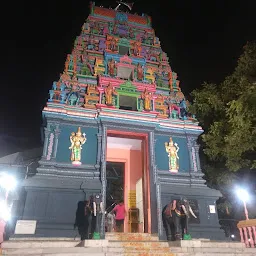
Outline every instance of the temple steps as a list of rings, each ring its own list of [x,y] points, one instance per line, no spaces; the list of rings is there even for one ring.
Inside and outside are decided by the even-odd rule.
[[[83,256],[116,256],[120,255],[127,256],[193,256],[256,256],[256,248],[246,248],[244,244],[236,242],[223,242],[217,241],[197,240],[169,242],[165,241],[159,241],[157,236],[148,234],[141,234],[127,233],[123,234],[117,233],[106,233],[106,240],[86,240],[83,245],[78,239],[64,238],[18,238],[7,241],[2,244],[2,255],[37,256]]]
[[[129,241],[133,240],[140,241],[159,241],[157,234],[139,233],[106,233],[106,239],[112,241]]]

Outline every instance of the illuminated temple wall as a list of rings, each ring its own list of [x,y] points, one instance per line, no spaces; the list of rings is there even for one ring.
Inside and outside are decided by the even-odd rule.
[[[73,50],[67,56],[63,71],[58,80],[54,82],[49,92],[49,99],[43,111],[44,129],[44,151],[35,175],[24,181],[24,189],[26,195],[23,214],[20,219],[37,220],[36,236],[63,236],[74,237],[76,233],[73,229],[77,202],[96,193],[102,193],[104,204],[106,197],[106,151],[107,133],[111,130],[146,134],[148,159],[152,233],[157,233],[161,239],[165,239],[165,234],[162,223],[162,209],[170,200],[179,196],[185,196],[190,199],[195,211],[199,216],[198,220],[191,224],[191,232],[193,237],[218,238],[222,235],[219,228],[217,213],[210,212],[210,205],[215,205],[216,199],[220,196],[219,192],[208,188],[202,178],[197,142],[197,138],[203,131],[194,117],[187,112],[188,103],[182,93],[177,75],[171,68],[168,57],[161,47],[160,41],[151,25],[151,18],[146,15],[140,16],[98,7],[93,4],[90,7],[90,14],[83,26],[81,34],[76,38]],[[87,141],[82,146],[81,161],[80,165],[74,165],[70,158],[71,152],[69,148],[71,144],[70,139],[72,132],[77,132],[79,126]],[[176,173],[170,171],[168,155],[164,144],[171,139],[178,145],[179,167]],[[101,238],[105,236],[104,217],[101,221]]]

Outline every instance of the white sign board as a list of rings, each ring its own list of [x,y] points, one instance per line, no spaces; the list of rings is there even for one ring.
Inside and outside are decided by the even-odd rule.
[[[33,220],[19,220],[16,222],[15,233],[16,234],[27,234],[25,235],[31,234],[35,234],[36,226],[37,221]]]
[[[216,210],[215,205],[209,205],[210,213],[216,213]]]

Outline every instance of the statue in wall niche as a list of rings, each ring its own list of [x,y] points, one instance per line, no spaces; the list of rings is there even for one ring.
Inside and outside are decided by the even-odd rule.
[[[133,39],[135,36],[133,28],[130,27],[129,30],[129,37]]]
[[[94,73],[93,68],[90,62],[87,58],[83,58],[83,64],[81,68],[81,74],[84,75],[93,75]]]
[[[89,50],[94,50],[95,45],[93,44],[95,44],[94,37],[95,36],[90,35],[88,39],[87,48]]]
[[[168,62],[168,58],[166,53],[164,52],[162,52],[161,55],[161,61],[166,62]]]
[[[87,140],[85,136],[87,135],[84,132],[82,135],[81,129],[79,126],[78,129],[76,133],[74,132],[71,133],[70,139],[71,145],[69,148],[71,151],[71,158],[72,164],[77,165],[81,165],[81,156],[82,146],[86,141]]]
[[[115,95],[117,94],[113,86],[113,84],[112,86],[109,82],[109,84],[105,89],[105,99],[106,105],[111,106],[113,105],[113,94]]]
[[[108,73],[110,76],[114,76],[115,74],[115,67],[116,67],[114,59],[112,58],[108,63]]]
[[[113,37],[110,42],[110,46],[109,44],[110,48],[111,51],[116,51],[117,49],[117,40]]]
[[[168,144],[168,142],[165,142],[165,144],[166,152],[168,153],[169,163],[169,171],[172,172],[177,173],[179,169],[179,158],[178,153],[179,149],[178,144],[173,142],[172,138],[170,136],[170,140]]]
[[[73,59],[73,72],[76,72],[77,70],[77,56],[74,52]]]
[[[109,34],[109,30],[108,26],[104,26],[103,31],[103,35],[105,35]]]
[[[144,73],[142,65],[139,63],[138,62],[137,69],[137,78],[140,82],[141,81],[144,79]]]
[[[133,55],[135,56],[139,56],[140,54],[141,48],[140,44],[141,46],[140,42],[136,42],[138,41],[134,42],[133,47]]]
[[[67,72],[69,67],[70,57],[70,55],[68,55],[66,60],[65,63],[65,67],[64,72]]]
[[[67,99],[67,101],[68,105],[75,106],[79,103],[79,96],[78,92],[74,92],[74,91],[70,93]]]
[[[151,101],[152,97],[151,92],[150,94],[147,88],[146,88],[144,92],[141,96],[144,101],[144,110],[149,111],[151,110]]]
[[[90,33],[90,27],[89,23],[85,22],[87,23],[84,23],[82,27],[82,30],[85,34],[85,32]]]

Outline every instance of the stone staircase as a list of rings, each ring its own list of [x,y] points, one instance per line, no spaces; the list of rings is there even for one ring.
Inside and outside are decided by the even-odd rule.
[[[157,236],[149,234],[121,233],[106,233],[106,240],[87,240],[82,246],[79,240],[67,238],[32,238],[12,239],[3,243],[2,246],[2,255],[10,255],[23,256],[27,255],[32,256],[83,256],[115,256],[119,255],[128,256],[147,256],[151,255],[158,256],[215,256],[256,256],[256,248],[245,248],[244,244],[235,242],[221,242],[205,240],[201,240],[179,241],[175,242],[159,241]]]

